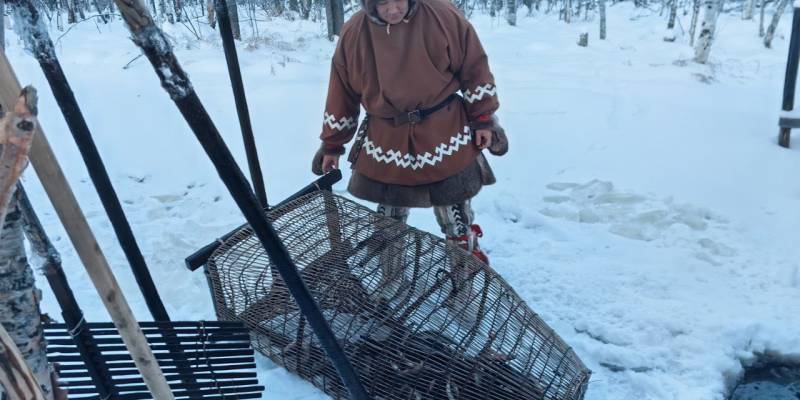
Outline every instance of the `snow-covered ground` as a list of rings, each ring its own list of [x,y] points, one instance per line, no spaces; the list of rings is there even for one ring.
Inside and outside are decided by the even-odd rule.
[[[672,43],[664,42],[666,20],[653,11],[639,10],[620,2],[609,8],[609,40],[597,40],[595,21],[564,24],[552,16],[521,17],[516,28],[481,14],[472,18],[490,56],[502,105],[499,115],[510,136],[511,150],[506,157],[490,159],[500,182],[479,194],[474,204],[493,266],[570,345],[594,372],[586,399],[660,399],[701,400],[722,399],[754,353],[775,352],[800,360],[800,132],[793,150],[778,148],[776,139],[790,15],[785,16],[771,51],[760,45],[756,21],[741,21],[738,14],[722,15],[710,65],[696,65],[685,36]],[[121,24],[99,25],[91,21],[79,24],[57,41],[59,55],[171,315],[177,319],[214,319],[204,276],[184,269],[182,258],[243,221],[201,150],[143,57],[127,64],[139,54]],[[323,38],[323,24],[275,19],[260,24],[260,39],[240,43],[239,53],[270,199],[279,200],[311,180],[310,161],[318,140],[333,44]],[[42,124],[139,319],[150,318],[64,122],[35,60],[24,52],[15,35],[9,34],[7,51],[21,81],[40,88]],[[239,160],[245,160],[221,46],[215,32],[203,26],[199,42],[183,26],[165,27],[175,40],[177,53],[204,103]],[[62,256],[70,280],[90,321],[108,318],[32,171],[26,172],[25,183]],[[260,371],[268,399],[321,399],[326,395],[264,359]],[[437,228],[430,210],[413,212],[410,224],[435,232]],[[42,279],[45,312],[59,316],[57,305]],[[579,32],[591,31],[588,49],[575,45]],[[684,27],[690,16],[679,16]]]

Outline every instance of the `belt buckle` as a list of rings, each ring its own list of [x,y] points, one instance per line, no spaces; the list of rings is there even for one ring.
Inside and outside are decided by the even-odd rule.
[[[421,112],[418,108],[417,110],[412,111],[407,113],[408,123],[412,125],[421,122],[422,119]]]

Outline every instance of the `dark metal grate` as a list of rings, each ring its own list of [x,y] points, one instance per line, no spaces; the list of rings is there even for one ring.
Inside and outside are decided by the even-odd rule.
[[[270,211],[268,216],[299,269],[303,279],[373,399],[495,399],[502,400],[537,399],[582,399],[591,373],[575,354],[518,296],[498,274],[465,251],[437,237],[379,215],[352,201],[320,190]],[[218,248],[207,263],[218,316],[222,320],[242,320],[251,331],[254,347],[282,366],[308,380],[336,399],[348,397],[335,371],[251,229],[243,228]]]
[[[254,351],[250,344],[248,330],[238,322],[201,321],[177,322],[140,322],[140,326],[158,361],[176,399],[261,399],[264,387],[259,385],[255,369]],[[113,391],[111,398],[115,400],[153,399],[112,322],[98,323],[85,323],[80,327],[91,331],[95,360],[102,360],[108,375],[102,378]],[[57,365],[60,386],[68,390],[69,399],[102,400],[90,376],[66,325],[62,324],[48,324],[43,328],[47,342],[48,360]]]

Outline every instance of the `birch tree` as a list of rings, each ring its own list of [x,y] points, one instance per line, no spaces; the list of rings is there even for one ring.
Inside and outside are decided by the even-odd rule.
[[[753,18],[754,0],[745,0],[743,5],[742,18],[744,20],[750,20]]]
[[[517,22],[517,0],[506,0],[506,9],[505,16],[508,23],[512,26],[516,26]]]
[[[605,0],[598,0],[599,11],[600,17],[600,32],[599,37],[602,41],[606,39],[606,23],[607,25],[606,16],[606,4]]]
[[[5,10],[5,0],[0,0],[0,51],[3,51],[5,47]]]
[[[698,19],[700,7],[700,0],[693,0],[692,14],[689,31],[690,39],[690,46],[694,46],[696,27]]]
[[[711,47],[715,37],[716,24],[722,4],[722,0],[704,0],[703,8],[704,10],[704,16],[700,31],[695,48],[695,61],[703,64],[707,62],[710,54]]]
[[[326,15],[328,31],[328,36],[330,40],[333,40],[334,36],[339,34],[344,23],[344,6],[342,0],[326,0],[325,4],[326,6]]]
[[[0,159],[0,227],[0,322],[32,372],[46,400],[54,400],[54,392],[51,379],[52,371],[47,361],[39,304],[41,294],[34,284],[34,276],[26,256],[23,237],[22,214],[18,206],[14,193],[17,181],[27,163],[27,157],[37,122],[36,117],[36,91],[26,86],[12,111],[5,115],[0,123],[0,144],[2,148]]]
[[[234,39],[241,40],[241,34],[239,21],[238,4],[237,0],[227,0],[228,12],[229,15],[231,28]]]
[[[0,234],[0,291],[0,320],[14,342],[20,350],[24,359],[32,371],[44,394],[46,399],[53,399],[53,389],[51,383],[51,371],[47,362],[43,332],[40,319],[39,301],[41,296],[34,284],[33,272],[27,260],[24,248],[21,212],[17,206],[16,201],[12,201],[10,209]]]
[[[669,3],[669,17],[668,22],[667,29],[671,30],[674,29],[676,20],[677,12],[677,0],[670,0]]]
[[[767,29],[765,34],[763,42],[766,48],[771,48],[772,41],[780,19],[789,2],[786,0],[780,0],[774,14],[770,24]]]
[[[764,21],[766,4],[766,0],[761,0],[759,28],[759,35],[760,37],[764,37],[765,33],[764,26]]]

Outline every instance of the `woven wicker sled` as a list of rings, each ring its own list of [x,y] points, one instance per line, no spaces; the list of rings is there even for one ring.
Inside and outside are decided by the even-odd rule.
[[[449,245],[442,239],[380,215],[352,201],[323,190],[319,190],[269,210],[268,216],[299,269],[302,278],[372,399],[582,399],[591,373],[567,344],[533,312],[497,273],[458,247]],[[248,227],[243,227],[217,247],[206,266],[219,320],[241,320],[250,328],[254,347],[284,367],[313,383],[334,398],[347,398],[347,391],[257,239]]]

